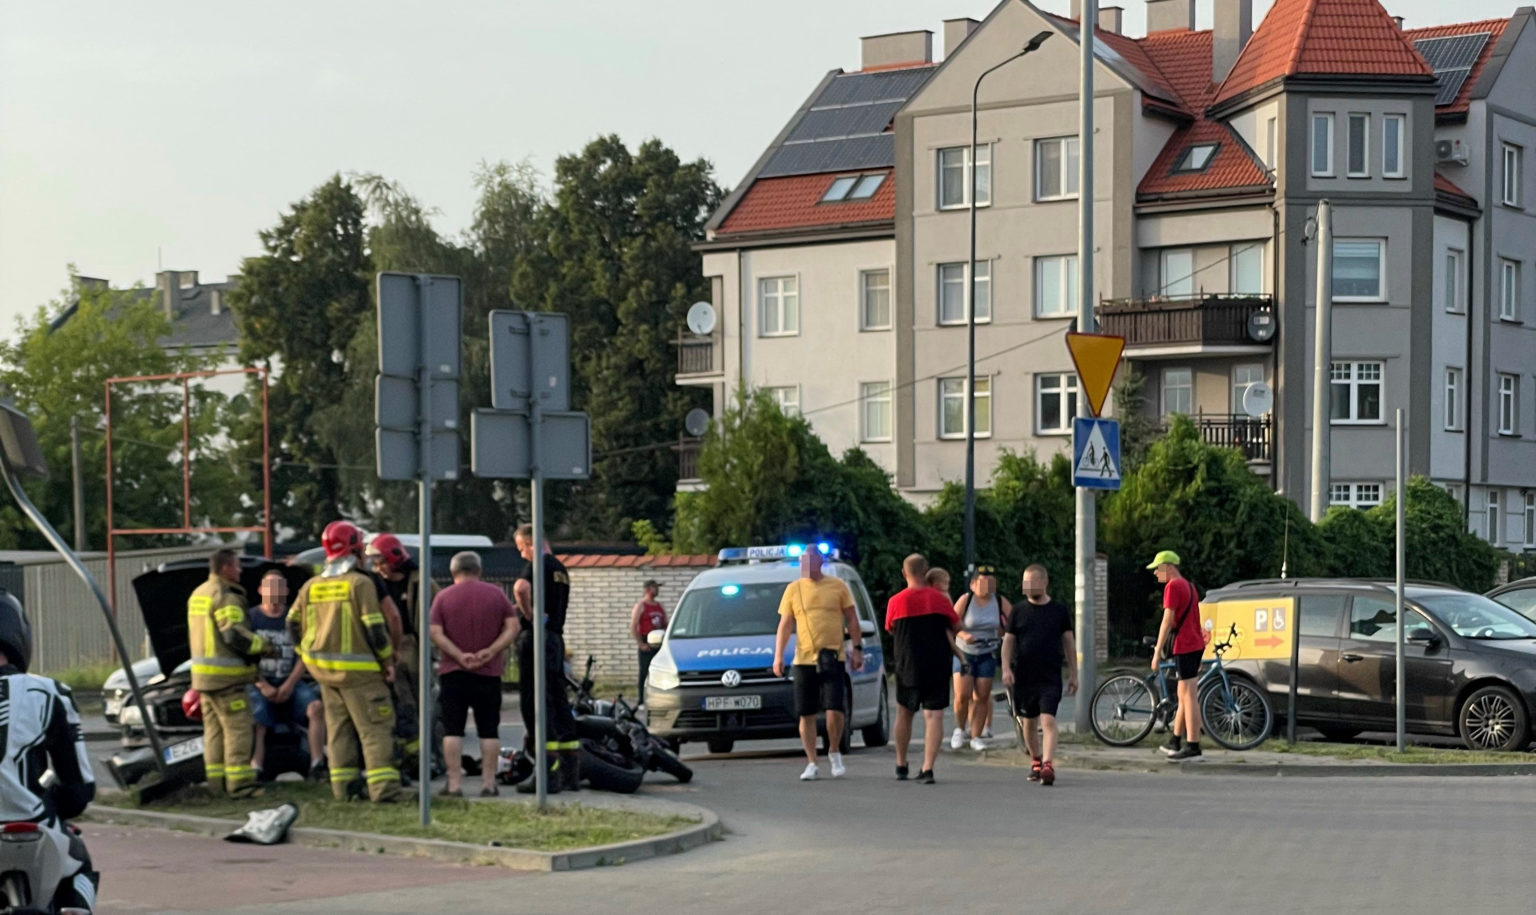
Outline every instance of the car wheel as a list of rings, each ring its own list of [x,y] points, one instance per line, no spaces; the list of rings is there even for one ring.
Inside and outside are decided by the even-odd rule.
[[[734,739],[719,738],[721,739],[707,739],[707,748],[711,754],[727,754],[731,752],[734,746]]]
[[[1362,729],[1339,725],[1317,725],[1316,729],[1326,739],[1332,741],[1345,741],[1350,740],[1360,734]]]
[[[875,723],[862,729],[861,734],[865,746],[872,748],[885,746],[889,742],[890,732],[890,713],[886,684],[882,681],[879,697],[879,704],[877,718]]]
[[[1529,723],[1526,711],[1519,699],[1511,690],[1502,686],[1487,686],[1474,691],[1463,704],[1458,719],[1459,733],[1464,743],[1472,750],[1520,751],[1527,745]]]

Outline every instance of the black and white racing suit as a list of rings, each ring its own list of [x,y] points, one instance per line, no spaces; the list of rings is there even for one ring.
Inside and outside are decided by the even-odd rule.
[[[81,720],[70,690],[52,679],[21,672],[13,666],[0,667],[0,786],[0,823],[33,821],[59,836],[72,862],[64,867],[65,885],[60,885],[60,897],[79,907],[94,909],[97,880],[83,842],[65,827],[65,821],[82,813],[95,795],[94,776],[82,734]],[[41,785],[41,778],[51,767],[58,781],[46,790]]]

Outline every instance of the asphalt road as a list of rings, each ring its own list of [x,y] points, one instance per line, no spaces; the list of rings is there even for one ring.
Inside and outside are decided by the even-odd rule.
[[[781,912],[787,908],[895,912],[1202,912],[1213,911],[1356,912],[1529,912],[1528,824],[1536,809],[1530,778],[1377,778],[1276,779],[1064,770],[1052,789],[1026,783],[1022,769],[978,763],[972,754],[944,753],[935,787],[893,781],[891,749],[853,752],[847,779],[800,783],[801,762],[792,750],[758,750],[692,761],[698,776],[687,786],[649,779],[644,793],[705,804],[719,812],[728,830],[725,840],[677,857],[569,874],[531,875],[286,847],[256,849],[157,833],[96,826],[87,836],[105,876],[102,912],[367,913],[443,911],[594,912]],[[194,890],[210,867],[223,882],[217,892]]]

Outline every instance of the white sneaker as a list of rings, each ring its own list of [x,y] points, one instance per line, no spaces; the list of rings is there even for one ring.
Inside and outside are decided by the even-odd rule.
[[[953,731],[950,742],[952,749],[958,750],[963,747],[968,736],[963,729],[957,728]]]
[[[831,774],[833,778],[841,778],[846,774],[846,770],[841,753],[833,753],[829,754]]]
[[[970,740],[970,749],[977,752],[980,752],[988,748],[981,738],[977,737]]]
[[[988,728],[982,733],[981,738],[987,740],[993,739],[995,736],[990,728]]]
[[[806,781],[815,780],[819,778],[819,771],[818,766],[814,763],[810,763],[802,773],[799,780]]]

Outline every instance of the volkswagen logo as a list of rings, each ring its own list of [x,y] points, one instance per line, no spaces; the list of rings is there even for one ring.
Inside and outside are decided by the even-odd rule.
[[[740,672],[734,669],[725,671],[721,678],[722,685],[728,688],[733,688],[737,687],[741,684],[742,680]]]

